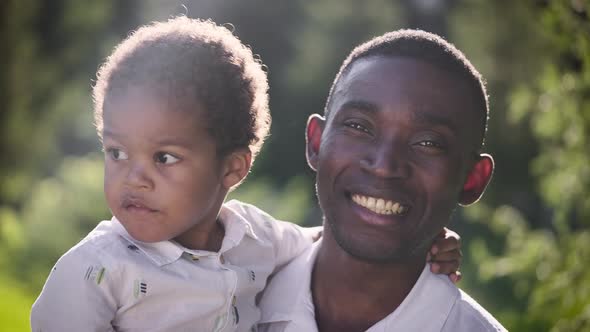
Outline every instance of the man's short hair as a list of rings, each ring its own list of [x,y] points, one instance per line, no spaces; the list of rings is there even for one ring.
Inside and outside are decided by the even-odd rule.
[[[480,74],[462,52],[453,45],[437,35],[419,30],[408,30],[393,31],[372,39],[356,47],[345,60],[334,80],[329,93],[324,112],[326,117],[329,117],[333,95],[339,82],[357,60],[374,56],[395,57],[406,57],[426,62],[446,71],[467,82],[471,88],[471,92],[482,114],[481,144],[483,145],[489,112],[489,105],[485,82]]]

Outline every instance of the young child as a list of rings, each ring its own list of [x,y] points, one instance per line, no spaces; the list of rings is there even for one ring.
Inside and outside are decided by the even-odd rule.
[[[101,223],[87,236],[58,260],[32,310],[30,322],[34,331],[254,331],[261,314],[255,299],[265,286],[269,276],[308,247],[318,230],[305,230],[293,224],[279,221],[253,206],[236,201],[223,203],[227,193],[245,178],[269,130],[270,120],[268,109],[267,78],[260,62],[230,31],[211,22],[179,17],[142,27],[117,46],[100,70],[94,90],[96,127],[105,151],[104,189],[107,202],[114,217]],[[457,239],[442,236],[436,243],[441,272],[455,272],[459,256]]]

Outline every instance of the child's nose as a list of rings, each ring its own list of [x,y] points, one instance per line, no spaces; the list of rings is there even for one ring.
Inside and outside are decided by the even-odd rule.
[[[153,188],[153,181],[149,175],[149,171],[146,166],[139,163],[134,163],[136,164],[131,165],[127,174],[126,181],[127,185],[136,189],[147,190]]]

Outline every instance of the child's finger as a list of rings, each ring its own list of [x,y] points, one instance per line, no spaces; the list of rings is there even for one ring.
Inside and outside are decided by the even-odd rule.
[[[432,262],[430,266],[430,268],[431,272],[439,274],[447,274],[447,275],[458,271],[460,265],[459,261],[454,261],[442,262],[438,261],[436,262]]]
[[[434,255],[443,252],[451,251],[459,249],[461,247],[461,243],[460,236],[456,233],[446,228],[444,228],[435,239],[434,243],[431,248],[430,252]]]
[[[442,252],[435,255],[430,254],[430,255],[426,254],[429,259],[428,261],[435,262],[459,261],[460,264],[462,260],[462,252],[459,250],[452,250],[454,251]]]
[[[455,284],[456,284],[462,279],[462,275],[460,271],[455,271],[457,272],[454,272],[449,275],[449,279]]]
[[[457,240],[458,241],[460,241],[461,238],[460,235],[452,230],[445,227],[443,227],[443,229],[441,232],[444,238],[453,238]]]

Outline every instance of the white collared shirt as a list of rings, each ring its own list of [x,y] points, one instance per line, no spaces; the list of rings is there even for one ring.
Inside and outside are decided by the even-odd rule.
[[[102,222],[79,243],[60,258],[51,272],[41,293],[32,308],[31,321],[32,332],[74,331],[254,331],[261,314],[256,304],[256,295],[265,287],[268,276],[310,246],[313,233],[290,223],[278,221],[254,206],[235,201],[231,201],[223,205],[219,216],[226,229],[220,252],[190,250],[172,241],[145,243],[134,240],[116,218]]]
[[[445,332],[506,331],[506,329],[475,301],[451,282],[446,275],[438,275],[431,273],[427,264],[415,285],[407,296],[397,309],[367,330],[367,332],[414,331],[426,332],[445,331]],[[260,304],[262,316],[258,329],[259,332],[317,332],[318,328],[315,321],[314,308],[311,291],[311,275],[313,266],[322,241],[319,241],[273,277],[265,291]]]

